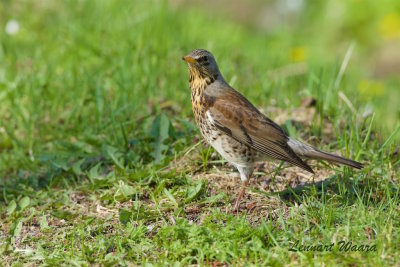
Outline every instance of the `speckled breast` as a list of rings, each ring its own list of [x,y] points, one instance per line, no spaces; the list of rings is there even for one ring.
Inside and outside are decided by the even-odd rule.
[[[238,165],[243,166],[247,166],[253,163],[258,153],[246,145],[242,144],[218,129],[217,127],[213,125],[211,121],[205,116],[205,112],[196,112],[195,108],[193,108],[194,113],[196,121],[200,129],[201,133],[205,139],[223,158],[232,163]]]

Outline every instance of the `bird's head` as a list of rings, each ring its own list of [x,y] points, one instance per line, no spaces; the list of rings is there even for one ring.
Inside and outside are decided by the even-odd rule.
[[[191,75],[195,79],[201,78],[204,79],[208,78],[213,80],[217,79],[220,74],[218,66],[212,54],[204,49],[197,49],[192,51],[186,56],[182,57],[183,60],[187,62],[188,66]]]

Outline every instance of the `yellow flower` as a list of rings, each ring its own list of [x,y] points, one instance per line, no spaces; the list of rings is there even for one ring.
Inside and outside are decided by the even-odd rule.
[[[290,57],[292,61],[299,62],[304,61],[307,57],[307,53],[306,48],[302,46],[298,46],[293,48],[292,49],[290,53]]]
[[[399,37],[400,37],[400,14],[398,13],[390,13],[385,16],[382,19],[379,26],[380,34],[383,37],[389,39],[393,39]]]
[[[385,94],[385,88],[383,83],[378,81],[365,80],[361,80],[358,85],[358,90],[361,95],[366,98],[370,99],[374,97],[379,97]]]

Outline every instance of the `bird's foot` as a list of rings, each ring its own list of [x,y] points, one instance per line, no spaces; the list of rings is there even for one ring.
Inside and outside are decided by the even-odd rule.
[[[244,181],[243,183],[242,181],[242,185],[240,190],[238,194],[234,205],[232,209],[233,214],[235,211],[238,212],[238,209],[240,205],[240,202],[245,192],[246,187],[248,183],[248,181]]]

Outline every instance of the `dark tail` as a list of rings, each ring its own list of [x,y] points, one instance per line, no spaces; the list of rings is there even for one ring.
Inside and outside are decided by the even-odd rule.
[[[364,168],[362,164],[356,161],[351,160],[337,155],[322,151],[310,146],[300,142],[291,138],[290,138],[288,143],[289,145],[296,154],[301,157],[312,159],[320,160],[324,160],[335,163],[341,164],[355,168],[360,169]]]

